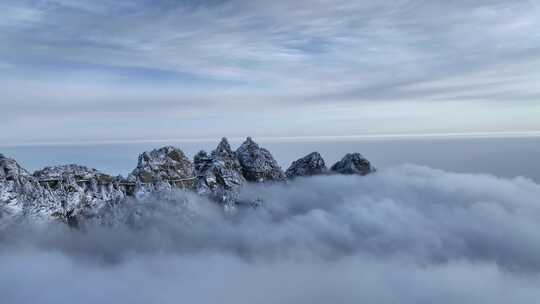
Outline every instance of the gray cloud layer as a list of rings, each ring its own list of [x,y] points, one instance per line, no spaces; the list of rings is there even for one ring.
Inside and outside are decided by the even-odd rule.
[[[215,124],[229,124],[225,131],[234,136],[245,135],[240,124],[230,121],[240,116],[261,127],[260,136],[285,135],[292,129],[299,135],[310,132],[316,135],[400,132],[527,130],[540,128],[534,117],[539,113],[539,92],[537,88],[540,46],[540,7],[534,1],[411,1],[280,1],[119,1],[7,0],[0,5],[0,85],[4,94],[0,104],[9,115],[0,127],[24,126],[13,134],[0,137],[4,141],[54,140],[116,138],[151,138],[159,135],[185,137],[218,136]],[[470,115],[453,124],[459,118],[441,114],[433,103],[446,102],[448,108],[465,107]],[[294,118],[281,114],[283,110],[292,112],[303,111],[308,117],[280,128],[274,121]],[[379,114],[396,102],[406,124]],[[136,126],[143,114],[153,126],[149,131]],[[366,123],[346,121],[350,115]],[[396,123],[390,130],[379,126]],[[43,131],[35,134],[36,123]]]
[[[40,303],[94,303],[98,301],[125,303],[229,302],[244,303],[359,303],[534,303],[540,294],[537,287],[540,282],[540,206],[538,202],[540,186],[527,179],[501,179],[486,175],[458,174],[416,166],[401,166],[366,177],[337,176],[300,179],[289,184],[248,188],[243,195],[248,197],[259,196],[267,203],[261,208],[226,215],[216,206],[197,197],[178,193],[171,196],[130,206],[129,226],[110,228],[87,227],[84,233],[50,227],[46,230],[18,229],[3,232],[0,241],[0,292],[9,303],[32,303],[39,299]]]

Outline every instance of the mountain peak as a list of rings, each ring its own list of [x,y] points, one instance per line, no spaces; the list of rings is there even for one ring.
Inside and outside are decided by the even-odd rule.
[[[269,151],[263,148],[262,148],[249,137],[248,137],[244,143],[237,149],[236,153],[241,164],[244,177],[249,181],[255,182],[280,181],[285,179],[285,175],[275,159]]]
[[[326,173],[328,169],[326,167],[324,160],[321,155],[317,152],[313,152],[293,162],[286,172],[287,178],[292,178],[300,176],[310,176],[315,175],[322,174]]]
[[[370,173],[375,172],[376,170],[367,159],[366,159],[359,153],[347,153],[343,158],[331,167],[332,171],[342,174],[353,174],[366,175]]]
[[[234,153],[230,146],[229,142],[228,142],[227,138],[223,137],[218,145],[215,150],[211,153],[213,157],[221,158],[226,157],[224,158],[229,158],[234,157]]]

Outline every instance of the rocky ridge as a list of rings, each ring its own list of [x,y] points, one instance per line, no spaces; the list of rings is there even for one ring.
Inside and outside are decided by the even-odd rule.
[[[47,167],[41,170],[36,171],[33,175],[44,189],[48,197],[48,206],[54,206],[50,215],[68,223],[71,225],[77,225],[77,218],[88,218],[99,217],[103,209],[120,202],[126,197],[126,189],[124,185],[124,181],[119,177],[114,177],[100,172],[95,169],[90,168],[73,164]]]
[[[72,164],[58,166],[46,167],[31,174],[19,165],[15,160],[0,154],[0,226],[8,220],[37,219],[45,221],[56,219],[76,227],[81,220],[93,218],[100,219],[104,213],[125,202],[143,200],[150,195],[162,193],[176,189],[191,191],[204,196],[230,209],[243,203],[239,201],[239,195],[242,187],[247,183],[266,183],[285,182],[289,179],[324,174],[353,174],[364,175],[375,172],[375,168],[359,153],[348,154],[328,170],[322,157],[318,152],[311,153],[293,162],[289,168],[284,172],[268,150],[259,146],[249,137],[234,152],[225,137],[211,153],[201,151],[194,156],[193,163],[180,149],[169,146],[145,152],[139,155],[137,166],[127,178],[111,176],[94,169]]]

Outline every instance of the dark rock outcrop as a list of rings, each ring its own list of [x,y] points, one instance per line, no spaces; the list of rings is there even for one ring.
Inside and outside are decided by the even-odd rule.
[[[250,182],[263,182],[282,181],[286,178],[281,168],[268,150],[262,148],[249,137],[246,140],[236,151],[242,169],[242,173],[245,179]]]
[[[303,176],[311,176],[315,175],[326,174],[328,170],[322,157],[318,152],[312,152],[304,157],[297,160],[293,162],[289,168],[285,171],[287,178],[293,178]]]
[[[142,153],[139,157],[137,166],[128,177],[128,181],[136,184],[135,193],[172,189],[176,187],[192,189],[195,178],[195,171],[193,163],[186,157],[182,150],[171,146],[167,146],[147,152]]]
[[[370,173],[375,172],[376,170],[367,159],[366,159],[359,153],[348,153],[339,161],[331,167],[331,171],[342,174],[353,174],[366,175]]]
[[[246,181],[242,175],[242,168],[235,152],[233,152],[226,138],[223,138],[215,150],[209,155],[205,151],[200,151],[194,158],[195,170],[197,174],[196,190],[200,194],[206,195],[214,200],[231,206],[235,204],[239,195],[240,188]]]

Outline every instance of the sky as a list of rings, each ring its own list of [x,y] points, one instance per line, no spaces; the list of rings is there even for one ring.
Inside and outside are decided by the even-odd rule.
[[[0,145],[110,141],[111,142],[168,139],[192,139],[230,137],[344,136],[359,135],[525,132],[540,131],[540,2],[520,0],[450,1],[426,0],[363,1],[287,0],[129,1],[121,0],[0,0],[0,89],[1,93]]]

